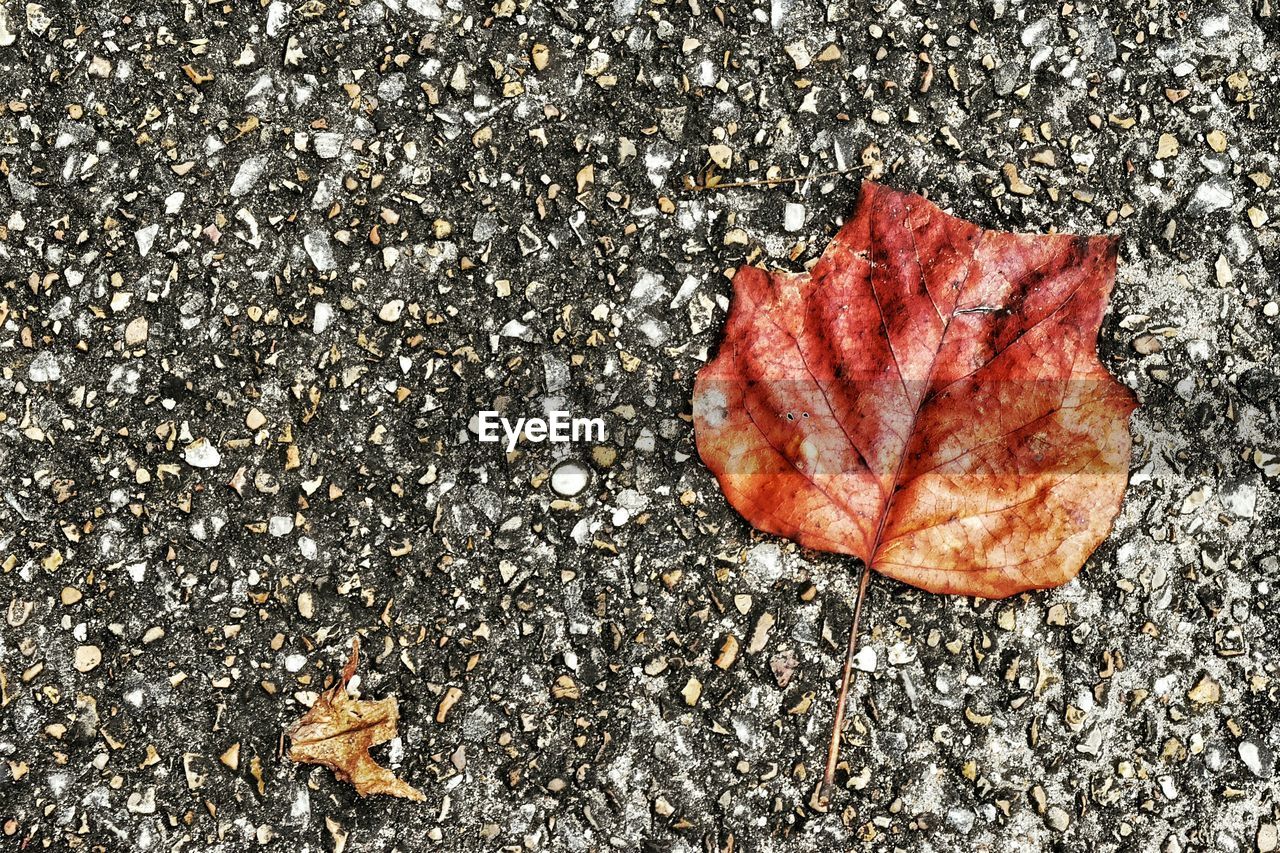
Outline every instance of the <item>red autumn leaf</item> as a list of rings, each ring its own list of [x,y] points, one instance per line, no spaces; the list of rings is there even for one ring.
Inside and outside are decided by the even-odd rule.
[[[1136,404],[1134,393],[1111,378],[1096,356],[1096,338],[1114,280],[1117,242],[1112,238],[991,232],[949,215],[918,196],[866,183],[855,216],[841,229],[810,273],[801,276],[744,266],[735,274],[733,302],[719,353],[698,374],[693,398],[697,447],[730,501],[754,526],[819,550],[855,555],[876,571],[929,591],[1001,598],[1026,590],[1057,586],[1071,579],[1109,531],[1124,493],[1130,450],[1128,419]]]

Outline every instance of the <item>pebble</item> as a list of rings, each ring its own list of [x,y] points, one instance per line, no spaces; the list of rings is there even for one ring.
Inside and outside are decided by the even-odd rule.
[[[811,55],[807,47],[803,41],[797,41],[787,45],[784,49],[787,54],[792,60],[795,70],[800,71],[804,70],[810,66],[812,61]]]
[[[1070,825],[1070,814],[1060,807],[1055,805],[1048,808],[1046,814],[1046,824],[1052,829],[1058,832],[1065,832]]]
[[[581,493],[586,487],[590,480],[590,474],[588,469],[577,461],[571,460],[560,463],[553,469],[550,482],[552,490],[563,497],[573,497]]]
[[[240,196],[250,191],[258,182],[265,170],[269,159],[264,155],[250,157],[242,162],[237,171],[229,191],[232,196]]]
[[[401,299],[395,299],[384,303],[380,310],[378,316],[381,321],[389,323],[399,321],[406,303]]]
[[[136,347],[146,342],[148,338],[149,330],[149,323],[146,317],[139,316],[128,323],[126,327],[124,336],[126,345],[130,347]]]
[[[338,157],[341,153],[344,141],[342,135],[338,133],[327,132],[316,134],[313,141],[316,154],[323,159],[333,159]]]
[[[217,447],[205,438],[201,437],[188,444],[184,450],[184,460],[193,467],[205,469],[218,466],[221,461],[221,455]]]
[[[333,309],[331,304],[324,302],[319,302],[314,306],[313,313],[313,319],[312,330],[314,334],[319,334],[325,331],[329,326],[333,318]]]
[[[962,834],[968,834],[973,828],[975,821],[975,814],[972,809],[964,808],[954,808],[947,811],[947,821],[949,825]]]
[[[681,692],[686,704],[690,706],[696,706],[701,696],[702,690],[702,682],[695,677],[690,676]]]
[[[1209,180],[1198,185],[1194,194],[1192,205],[1197,212],[1206,213],[1228,208],[1234,203],[1234,196],[1228,185],[1218,180]]]
[[[152,224],[135,231],[135,238],[140,256],[144,258],[149,254],[153,246],[159,231],[159,224]]]
[[[1259,748],[1256,744],[1248,740],[1242,740],[1238,746],[1238,753],[1241,760],[1253,775],[1260,778],[1264,778],[1264,767]]]
[[[305,251],[318,271],[323,272],[333,270],[336,266],[336,259],[330,244],[329,235],[323,230],[317,229],[306,234],[303,239]]]
[[[723,169],[730,168],[732,161],[732,150],[729,146],[721,144],[708,145],[708,154],[712,161],[718,166]]]
[[[1221,698],[1221,689],[1217,682],[1206,673],[1188,692],[1188,699],[1195,704],[1217,704]]]
[[[7,8],[0,6],[0,48],[8,47],[16,42],[17,38],[16,34],[10,28],[10,23]]]
[[[62,375],[60,366],[53,354],[47,351],[42,351],[35,356],[28,367],[28,375],[31,381],[39,383],[60,381]]]
[[[806,209],[803,204],[793,202],[789,202],[785,204],[784,215],[784,229],[789,232],[797,232],[803,229],[805,223]]]
[[[101,663],[102,655],[100,648],[95,645],[81,645],[76,648],[74,656],[74,666],[77,671],[82,672],[88,672],[94,669]]]

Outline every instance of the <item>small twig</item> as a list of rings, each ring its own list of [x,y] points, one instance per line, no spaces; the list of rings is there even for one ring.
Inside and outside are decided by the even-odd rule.
[[[820,791],[819,798],[824,804],[829,801],[831,788],[833,784],[842,736],[848,692],[852,680],[854,659],[857,653],[860,621],[863,605],[866,600],[871,571],[864,562],[860,571],[857,594],[843,669],[842,677],[829,744],[826,766]]]
[[[784,183],[805,181],[849,174],[859,171],[864,171],[872,167],[863,165],[841,170],[835,170],[813,174],[738,181],[711,184],[705,183],[696,185],[687,178],[683,190],[692,192],[701,191],[710,191],[758,186],[771,186]]]

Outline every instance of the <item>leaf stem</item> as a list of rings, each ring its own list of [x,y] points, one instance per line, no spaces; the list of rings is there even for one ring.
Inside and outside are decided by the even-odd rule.
[[[829,801],[831,788],[833,784],[842,736],[848,693],[853,678],[853,662],[858,649],[859,627],[863,605],[866,599],[868,586],[872,572],[864,562],[861,567],[852,621],[830,739],[825,770],[821,787],[819,798],[824,804]]]
[[[707,183],[717,176],[704,174],[703,183],[699,184],[693,182],[691,177],[686,176],[685,183],[683,189],[690,192],[703,191],[713,191],[761,186],[773,186],[785,183],[798,183],[810,180],[847,175],[873,168],[868,165],[850,167],[842,170],[833,170],[803,175],[779,176],[781,177],[714,183]]]

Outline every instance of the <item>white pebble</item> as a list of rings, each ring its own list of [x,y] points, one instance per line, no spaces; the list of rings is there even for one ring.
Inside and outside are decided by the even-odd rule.
[[[313,329],[313,333],[318,334],[324,332],[329,326],[333,316],[333,309],[331,304],[322,302],[316,304],[314,310]]]
[[[140,256],[145,258],[151,250],[159,230],[159,224],[152,224],[136,231],[135,236]]]
[[[220,464],[221,458],[218,448],[211,443],[205,438],[201,437],[189,444],[184,451],[184,458],[189,465],[199,468],[213,468]]]
[[[806,211],[804,204],[792,202],[788,202],[785,207],[784,216],[784,229],[789,232],[796,232],[801,230],[804,226]]]
[[[1241,759],[1253,775],[1259,777],[1263,777],[1263,767],[1259,750],[1257,746],[1250,741],[1246,740],[1240,743],[1238,747],[1238,752]]]
[[[29,378],[34,382],[54,382],[60,380],[61,376],[60,366],[52,353],[46,351],[38,353],[28,367]]]
[[[232,183],[230,190],[231,196],[240,196],[252,189],[257,183],[265,170],[267,163],[267,156],[257,156],[246,159],[240,166]]]
[[[1212,181],[1206,181],[1198,186],[1195,193],[1194,199],[1205,212],[1210,212],[1230,207],[1235,202],[1231,189],[1222,184]]]
[[[554,469],[551,478],[551,489],[563,497],[572,497],[578,495],[587,485],[590,478],[589,471],[577,461],[568,461],[561,464]]]
[[[339,156],[342,150],[343,138],[341,134],[331,132],[317,133],[314,138],[314,145],[316,154],[323,159],[333,159]]]
[[[395,322],[400,319],[405,305],[404,299],[395,299],[387,302],[383,305],[379,312],[379,319],[385,322]]]
[[[336,260],[329,241],[328,235],[325,231],[317,229],[305,235],[303,240],[305,250],[318,271],[324,272],[334,269],[336,265]]]

